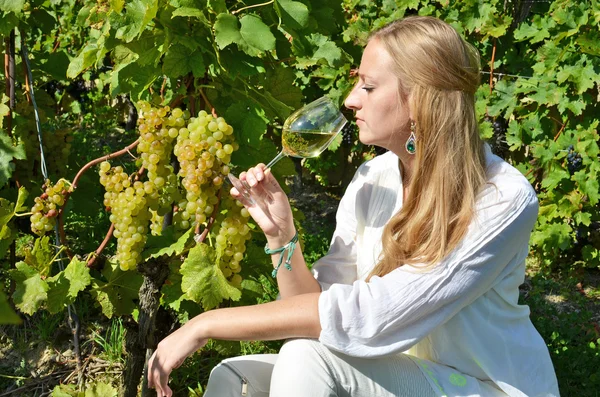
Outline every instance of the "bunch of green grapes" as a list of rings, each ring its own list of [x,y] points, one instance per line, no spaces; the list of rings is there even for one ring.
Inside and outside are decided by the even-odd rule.
[[[31,224],[31,230],[36,234],[41,236],[54,229],[56,223],[56,219],[61,206],[64,204],[70,183],[61,178],[54,186],[48,179],[43,187],[44,192],[38,197],[34,198],[34,205],[31,210],[32,214],[30,218]]]
[[[48,173],[58,175],[65,174],[67,171],[68,160],[71,152],[71,143],[73,140],[72,130],[67,128],[61,128],[54,131],[43,131],[43,144]]]
[[[228,174],[230,170],[228,165],[231,159],[231,154],[239,147],[233,139],[233,129],[222,117],[216,118],[204,111],[200,111],[197,118],[190,118],[187,128],[180,128],[177,137],[177,142],[174,147],[174,153],[177,157],[180,165],[179,175],[182,179],[181,183],[186,193],[185,199],[179,201],[177,205],[178,210],[173,222],[185,228],[198,223],[202,225],[213,212],[214,207],[219,201],[217,195],[224,181],[224,177]]]
[[[25,182],[36,179],[35,171],[40,169],[40,163],[41,159],[38,134],[33,109],[27,102],[20,102],[17,106],[16,110],[18,114],[15,127],[15,135],[25,149],[26,160],[19,160],[15,161],[16,169],[15,177],[19,180]],[[71,144],[73,137],[70,129],[64,128],[58,129],[54,129],[45,124],[42,127],[42,138],[46,164],[48,173],[52,175],[64,175],[67,169],[68,160],[71,150]],[[46,117],[40,112],[40,117],[42,122],[46,121]]]
[[[137,264],[141,261],[141,253],[146,241],[151,214],[148,207],[147,190],[148,185],[139,181],[132,182],[121,166],[113,167],[106,161],[100,164],[100,181],[106,190],[104,204],[111,211],[110,220],[115,226],[114,235],[117,240],[117,249],[116,258],[122,270],[130,270],[135,269]]]
[[[240,262],[243,260],[246,247],[246,241],[251,238],[250,231],[248,224],[249,214],[246,208],[243,207],[242,203],[231,198],[222,199],[222,207],[226,209],[226,216],[221,220],[219,229],[216,233],[215,241],[217,252],[221,252],[220,261],[219,265],[224,275],[233,286],[240,288],[241,286],[242,278],[239,274],[241,270]]]
[[[190,114],[178,108],[171,110],[168,106],[160,108],[153,108],[148,102],[139,101],[137,105],[139,109],[138,128],[140,136],[140,142],[138,146],[138,152],[141,156],[141,164],[147,171],[148,180],[144,186],[151,210],[157,212],[157,216],[152,217],[152,232],[160,234],[162,227],[162,217],[172,209],[172,204],[180,198],[177,178],[171,165],[171,154],[173,150],[173,142],[178,135],[180,127],[184,127]]]

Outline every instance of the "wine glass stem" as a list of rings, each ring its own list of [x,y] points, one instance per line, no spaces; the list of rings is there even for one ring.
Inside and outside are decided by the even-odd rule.
[[[286,155],[283,150],[274,158],[266,165],[265,169],[269,169],[276,163],[284,157],[286,156]]]

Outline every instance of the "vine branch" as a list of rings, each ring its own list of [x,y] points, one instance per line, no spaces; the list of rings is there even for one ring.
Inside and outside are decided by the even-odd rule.
[[[492,94],[493,90],[493,83],[494,69],[494,65],[496,49],[496,39],[494,39],[493,44],[492,54],[490,64],[490,77],[489,81],[490,91],[490,95]]]
[[[63,204],[58,211],[58,220],[59,232],[61,243],[66,249],[67,254],[71,260],[73,256],[66,244],[66,235],[64,229],[64,211],[71,195],[77,187],[77,184],[82,175],[88,170],[95,165],[113,158],[118,157],[128,152],[139,144],[139,138],[123,149],[113,153],[100,157],[89,162],[80,169],[73,181],[70,188],[65,195]]]
[[[113,234],[115,227],[114,223],[111,223],[111,225],[104,239],[97,249],[91,256],[87,262],[87,267],[90,268],[93,266],[96,260],[104,249],[110,240]]]
[[[232,11],[231,14],[234,15],[244,10],[250,9],[252,8],[264,6],[274,3],[274,0],[270,0],[270,1],[263,3],[252,5],[251,5]]]

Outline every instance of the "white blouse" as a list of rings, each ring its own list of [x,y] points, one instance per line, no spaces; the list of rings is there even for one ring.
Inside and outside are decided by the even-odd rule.
[[[337,225],[328,254],[314,264],[313,273],[323,291],[319,299],[319,313],[322,330],[319,340],[329,348],[351,356],[372,358],[405,352],[415,361],[440,396],[559,396],[554,369],[545,343],[530,321],[528,306],[518,304],[519,286],[524,280],[529,238],[537,217],[538,201],[534,190],[520,172],[493,154],[486,145],[488,182],[478,196],[475,218],[462,242],[433,271],[419,273],[410,268],[401,267],[382,277],[374,277],[367,283],[365,279],[380,257],[383,227],[402,206],[402,184],[397,156],[390,151],[365,163],[359,168],[340,203],[337,214]]]

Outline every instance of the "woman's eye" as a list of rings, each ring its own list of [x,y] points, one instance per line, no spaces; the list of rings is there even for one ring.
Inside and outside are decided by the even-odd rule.
[[[374,89],[374,87],[364,86],[361,88],[367,92],[372,92]]]

